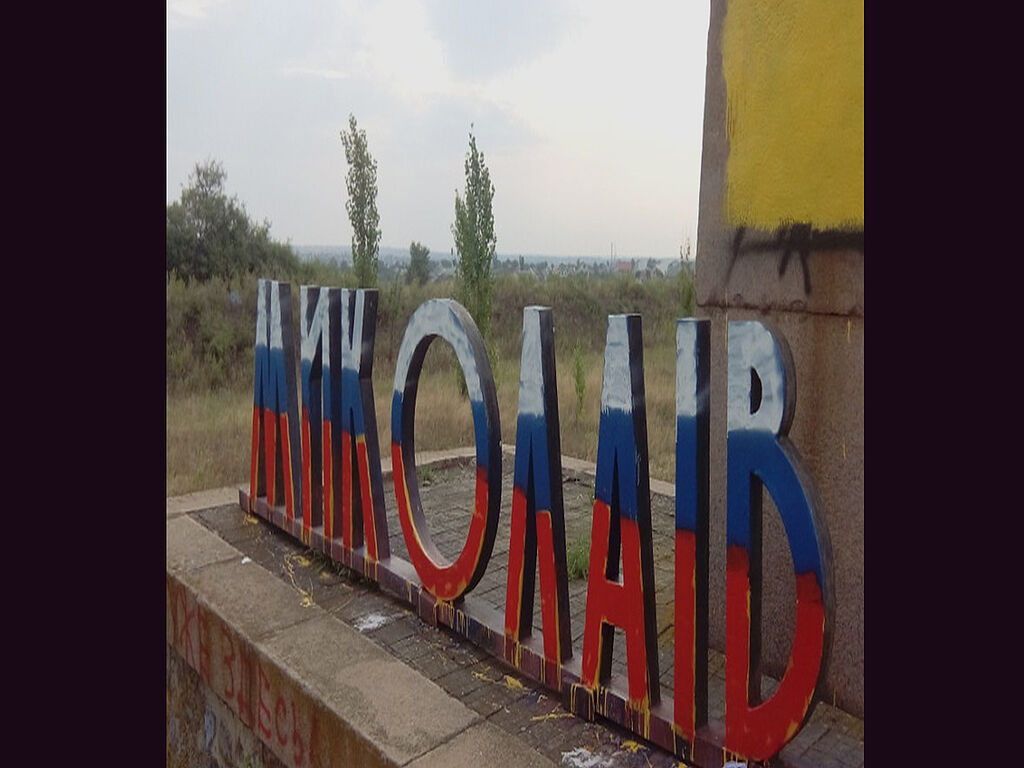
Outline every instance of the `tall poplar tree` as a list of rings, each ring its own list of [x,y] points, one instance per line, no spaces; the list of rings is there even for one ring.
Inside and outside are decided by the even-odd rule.
[[[354,271],[359,287],[376,288],[379,262],[379,243],[381,232],[379,228],[379,217],[376,205],[377,186],[376,163],[368,149],[365,131],[358,129],[355,117],[350,114],[348,131],[341,132],[348,169],[346,180],[347,195],[346,208],[352,227],[351,247]]]
[[[488,337],[492,311],[493,278],[492,269],[496,246],[492,205],[494,190],[482,153],[478,151],[471,126],[469,148],[464,163],[466,182],[464,198],[456,190],[455,221],[452,228],[457,253],[456,274],[459,284],[460,300],[472,316],[484,337]]]

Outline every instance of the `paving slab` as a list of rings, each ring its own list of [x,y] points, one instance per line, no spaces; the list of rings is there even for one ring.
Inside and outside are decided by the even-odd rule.
[[[196,570],[213,563],[240,560],[243,556],[238,550],[194,520],[186,516],[168,519],[166,527],[167,559],[167,569],[170,574]]]
[[[259,518],[254,515],[248,515],[238,516],[238,503],[236,498],[231,503],[194,512],[190,516],[211,530],[216,530],[218,535],[230,544],[240,541],[258,538],[267,530],[265,526],[259,526]]]
[[[377,747],[386,759],[401,765],[450,739],[480,719],[477,715],[437,686],[388,653],[382,648],[336,618],[323,614],[317,618],[282,630],[258,645],[260,651],[305,684],[351,728]]]
[[[229,486],[216,489],[198,491],[166,499],[166,513],[168,520],[195,511],[233,503],[237,504],[238,496],[238,486]]]
[[[482,722],[461,733],[457,737],[411,763],[408,768],[449,768],[453,766],[487,766],[514,765],[524,768],[549,768],[557,764],[538,752],[533,751],[523,754],[522,744],[518,740],[499,728],[487,722]],[[509,761],[513,754],[517,756],[514,763]]]
[[[586,722],[562,708],[557,693],[519,676],[512,668],[444,628],[424,623],[414,610],[348,569],[336,566],[260,519],[257,535],[245,535],[245,514],[238,506],[235,492],[235,513],[198,511],[190,513],[213,533],[231,537],[241,551],[262,563],[296,600],[308,598],[332,620],[348,626],[353,636],[371,642],[416,676],[455,699],[475,718],[468,728],[488,732],[481,722],[499,730],[525,748],[561,765],[679,766],[671,755],[607,721]],[[438,454],[440,463],[431,466],[432,482],[420,488],[428,523],[448,547],[457,548],[468,521],[475,479],[471,449],[454,455]],[[804,730],[780,755],[789,766],[814,765],[825,758],[845,768],[863,765],[863,721],[821,702]],[[674,502],[671,484],[652,482],[652,501],[662,693],[672,695],[673,581],[669,576],[674,558]],[[502,511],[490,564],[473,596],[502,613],[504,608],[513,466],[511,446],[503,446]],[[593,498],[594,464],[563,457],[563,475],[567,539],[589,541]],[[724,655],[712,649],[709,654],[709,714],[715,721],[724,718]],[[586,597],[586,580],[571,580],[569,587],[574,656],[580,656]],[[408,558],[390,482],[385,482],[385,503],[392,554]],[[613,670],[625,674],[625,644],[619,631],[613,654]],[[417,765],[429,765],[449,753],[436,747],[410,759]],[[385,661],[367,661],[367,671],[387,675]],[[376,695],[376,689],[356,686],[350,693],[355,698]],[[470,744],[465,728],[444,745]],[[535,595],[534,627],[540,630],[539,595]],[[761,683],[766,694],[778,683],[767,675]],[[316,635],[311,623],[287,628]],[[409,743],[404,754],[411,755],[417,747]]]
[[[303,599],[295,590],[253,562],[241,562],[247,558],[239,552],[234,560],[210,565],[194,572],[183,572],[179,579],[189,590],[201,596],[206,605],[251,641],[263,638],[281,628],[309,620],[323,611],[310,603],[304,604]]]

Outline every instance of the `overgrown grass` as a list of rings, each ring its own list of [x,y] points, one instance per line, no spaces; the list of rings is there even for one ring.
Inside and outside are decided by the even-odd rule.
[[[590,550],[590,542],[589,538],[580,538],[568,543],[566,552],[567,556],[567,572],[569,580],[582,580],[587,578],[589,566]]]
[[[249,476],[249,459],[252,419],[252,393],[223,390],[196,394],[166,395],[166,414],[166,471],[167,497],[192,491],[246,482]]]
[[[428,465],[418,468],[417,472],[419,484],[424,487],[432,485],[435,481],[435,476],[432,467]]]
[[[498,397],[502,442],[515,444],[523,307],[533,304],[553,307],[561,451],[594,462],[596,458],[607,314],[639,311],[643,317],[646,403],[651,477],[672,481],[674,474],[674,424],[675,322],[681,301],[677,279],[638,280],[631,277],[552,276],[543,282],[532,276],[512,274],[497,279],[491,338],[487,342]],[[257,280],[249,279],[230,285],[219,281],[187,286],[172,279],[167,286],[167,495],[247,481],[251,435],[253,356]],[[417,396],[415,438],[417,451],[472,445],[474,438],[471,407],[460,387],[454,353],[444,340],[434,340],[426,356]],[[417,306],[428,298],[454,296],[456,288],[451,281],[434,281],[423,286],[393,285],[381,286],[373,376],[379,442],[385,462],[390,457],[390,415],[395,359],[407,321]],[[309,265],[309,284],[352,286],[351,274],[322,264]],[[293,305],[297,325],[299,284],[292,283]]]

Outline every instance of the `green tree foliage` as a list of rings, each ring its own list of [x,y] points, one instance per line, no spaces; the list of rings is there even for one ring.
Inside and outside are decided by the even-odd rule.
[[[466,185],[464,199],[456,190],[455,219],[452,229],[458,258],[456,269],[461,301],[476,322],[483,336],[488,337],[492,312],[492,299],[494,280],[491,269],[496,247],[492,201],[494,190],[482,153],[478,151],[472,130],[469,135],[470,145],[465,160]]]
[[[693,317],[695,308],[695,296],[694,275],[692,271],[691,252],[691,245],[688,239],[685,245],[680,247],[680,269],[678,275],[680,290],[680,309],[683,317]]]
[[[430,271],[429,260],[429,248],[415,241],[410,244],[410,262],[407,274],[407,282],[411,284],[414,283],[422,287],[428,280]]]
[[[376,205],[377,187],[377,166],[368,149],[365,131],[358,129],[355,117],[350,114],[348,131],[341,132],[348,169],[346,180],[347,195],[346,208],[352,227],[352,238],[351,245],[353,266],[359,287],[376,288],[379,260],[378,248],[381,232],[379,228],[379,217]]]
[[[578,421],[583,410],[586,391],[586,380],[582,357],[582,350],[580,341],[577,338],[573,350],[573,375],[576,398],[576,420]]]
[[[205,282],[217,277],[229,282],[245,274],[259,273],[263,276],[289,277],[299,268],[299,260],[289,245],[273,241],[269,236],[269,222],[255,223],[250,220],[243,205],[233,196],[229,198],[223,188],[227,173],[218,161],[211,160],[197,164],[181,194],[180,200],[166,206],[166,264],[168,277],[177,276],[187,284],[191,281]]]

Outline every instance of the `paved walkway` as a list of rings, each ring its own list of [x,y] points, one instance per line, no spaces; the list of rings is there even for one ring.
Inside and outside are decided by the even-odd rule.
[[[557,695],[517,675],[501,662],[442,628],[428,627],[413,611],[379,591],[374,584],[333,563],[255,517],[246,516],[235,502],[194,512],[193,517],[292,586],[304,601],[316,604],[381,645],[389,653],[413,667],[483,717],[560,764],[568,766],[679,766],[670,754],[607,722],[589,723],[564,710]],[[453,560],[461,549],[471,513],[475,472],[471,460],[426,464],[420,459],[421,498],[433,538],[442,553]],[[819,703],[809,723],[781,753],[786,763],[848,768],[864,765],[864,722],[828,704]],[[657,492],[668,487],[652,480],[652,513],[661,682],[665,694],[671,695],[673,686],[672,648],[674,507],[672,498]],[[563,483],[567,544],[589,542],[593,495],[592,465],[566,458]],[[513,462],[505,455],[502,485],[502,513],[492,556],[486,572],[473,594],[504,612]],[[709,650],[709,718],[724,720],[724,655]],[[575,578],[569,586],[574,655],[581,654],[587,581]],[[385,494],[392,554],[408,559],[390,481],[385,477]],[[625,642],[621,630],[616,630],[612,669],[625,675]],[[761,688],[766,697],[774,691],[778,681],[765,677]],[[541,627],[539,596],[535,601],[535,627]]]

